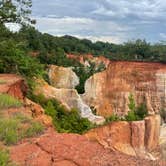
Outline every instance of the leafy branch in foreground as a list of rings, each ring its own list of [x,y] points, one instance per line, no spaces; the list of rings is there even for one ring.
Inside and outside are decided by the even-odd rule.
[[[11,23],[16,23],[25,24],[29,23],[32,24],[36,22],[30,18],[31,10],[30,8],[32,7],[32,0],[4,0],[0,1],[0,24]]]

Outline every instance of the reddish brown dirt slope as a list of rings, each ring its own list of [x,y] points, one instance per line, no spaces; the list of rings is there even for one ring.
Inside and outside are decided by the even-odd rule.
[[[17,162],[24,166],[28,165],[33,166],[52,166],[50,165],[57,166],[153,166],[164,165],[161,163],[152,161],[144,160],[138,158],[132,157],[122,154],[118,152],[112,152],[114,151],[104,149],[103,147],[96,142],[92,142],[87,140],[84,136],[73,134],[59,134],[53,131],[53,129],[49,129],[42,137],[32,139],[23,143],[19,145],[13,146],[10,151],[12,160]]]
[[[12,74],[0,74],[0,83],[1,81],[0,88],[0,93],[7,93],[19,99],[23,99],[27,91],[27,85],[25,83],[24,79],[19,76]]]

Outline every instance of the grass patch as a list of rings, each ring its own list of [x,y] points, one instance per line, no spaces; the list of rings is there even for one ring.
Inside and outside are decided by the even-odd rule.
[[[4,80],[0,80],[0,86],[1,84],[5,84],[8,83]]]
[[[0,166],[19,166],[10,160],[9,152],[6,150],[4,150],[0,149]]]
[[[20,136],[17,131],[19,130],[19,122],[17,120],[13,119],[0,119],[0,140],[4,142],[4,143],[10,145],[8,144],[13,144],[17,143],[20,138],[21,134]]]
[[[7,166],[8,165],[10,161],[8,152],[5,150],[0,150],[0,166]]]
[[[22,106],[22,102],[15,98],[7,94],[0,94],[0,109],[2,109],[14,107],[21,107]]]
[[[5,143],[3,144],[10,145],[15,144],[19,141],[24,138],[31,137],[38,135],[42,133],[44,129],[44,127],[40,122],[36,122],[32,120],[33,119],[27,117],[23,115],[15,115],[15,116],[11,118],[13,119],[9,118],[1,118],[0,121],[0,141],[2,141]]]
[[[35,135],[38,135],[42,133],[44,129],[44,127],[41,123],[37,122],[32,122],[31,126],[28,128],[27,127],[27,131],[26,129],[24,134],[25,136],[26,137],[31,137]]]

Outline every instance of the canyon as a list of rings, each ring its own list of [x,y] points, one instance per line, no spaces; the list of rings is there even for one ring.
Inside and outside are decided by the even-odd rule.
[[[35,91],[36,94],[42,94],[48,98],[53,98],[59,101],[65,107],[69,110],[76,107],[80,112],[80,116],[88,118],[91,122],[102,125],[90,130],[82,135],[65,133],[58,133],[53,127],[52,122],[50,117],[44,114],[44,110],[41,106],[26,98],[27,88],[25,80],[19,76],[11,74],[1,74],[0,79],[5,81],[0,86],[0,93],[7,93],[19,99],[24,102],[24,106],[19,109],[9,109],[6,113],[23,111],[38,121],[42,122],[46,127],[45,133],[37,137],[26,139],[9,148],[11,159],[16,162],[22,165],[47,166],[51,165],[62,166],[93,166],[132,165],[146,165],[144,166],[159,165],[164,166],[166,158],[165,153],[165,147],[166,143],[165,130],[164,126],[160,127],[161,121],[159,113],[161,108],[166,108],[166,65],[158,63],[124,62],[112,62],[110,61],[105,70],[92,76],[85,82],[85,94],[78,94],[75,88],[79,83],[79,79],[71,68],[66,68],[53,65],[50,65],[48,70],[49,84],[42,79],[34,79],[37,84]],[[126,115],[129,110],[128,106],[130,93],[133,95],[137,105],[145,101],[148,109],[148,115],[144,120],[127,122],[123,121],[111,122],[104,125],[105,118],[114,114],[121,116]],[[96,115],[93,114],[91,107],[96,108]]]

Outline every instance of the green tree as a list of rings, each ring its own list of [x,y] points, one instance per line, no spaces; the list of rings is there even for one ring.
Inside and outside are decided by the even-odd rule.
[[[21,43],[17,43],[11,39],[6,41],[0,42],[0,73],[15,73],[20,74],[26,77],[33,78],[31,77],[36,76],[42,75],[44,74],[44,70],[43,65],[39,63],[39,61],[35,58],[28,56],[22,48],[21,50]]]
[[[135,100],[134,101],[134,97],[131,93],[129,96],[129,102],[128,106],[130,110],[126,116],[125,117],[126,120],[129,121],[135,121],[144,119],[147,115],[148,114],[147,109],[146,103],[143,103],[136,107]]]
[[[30,0],[1,0],[0,3],[0,24],[11,23],[18,23],[22,24],[29,23],[35,23],[35,21],[31,19],[30,19],[29,15],[31,14],[31,10],[30,9],[32,5],[32,1]]]
[[[135,102],[134,97],[131,93],[129,96],[129,102],[128,106],[131,111],[135,111],[136,110],[136,106]]]

